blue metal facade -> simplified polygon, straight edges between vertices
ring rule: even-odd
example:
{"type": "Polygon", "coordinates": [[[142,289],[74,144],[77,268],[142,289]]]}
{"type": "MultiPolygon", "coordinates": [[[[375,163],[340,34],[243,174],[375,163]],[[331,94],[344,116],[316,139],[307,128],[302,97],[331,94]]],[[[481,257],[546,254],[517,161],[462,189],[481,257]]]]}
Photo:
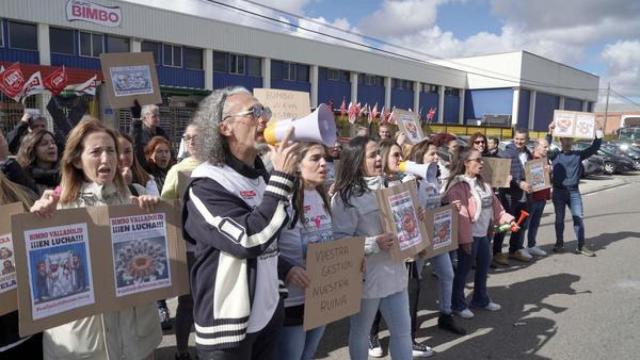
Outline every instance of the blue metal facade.
{"type": "MultiPolygon", "coordinates": [[[[284,80],[284,73],[286,66],[285,62],[276,60],[271,60],[271,88],[278,89],[292,90],[297,91],[310,92],[311,86],[310,81],[288,80],[284,80]]],[[[308,71],[309,69],[308,65],[296,64],[298,67],[298,71],[308,71]]]]}
{"type": "Polygon", "coordinates": [[[9,48],[9,44],[8,25],[6,20],[0,19],[0,26],[2,26],[3,45],[0,49],[0,61],[25,63],[32,64],[39,64],[39,51],[17,49],[13,49],[9,48]]]}
{"type": "Polygon", "coordinates": [[[328,69],[324,67],[319,67],[318,74],[318,103],[328,103],[331,99],[338,107],[340,104],[344,98],[347,104],[351,101],[351,81],[333,80],[329,80],[327,75],[328,69]]]}
{"type": "Polygon", "coordinates": [[[559,108],[559,103],[560,101],[559,96],[538,92],[536,96],[535,110],[535,114],[533,126],[532,130],[537,131],[547,131],[549,123],[553,120],[553,116],[554,110],[559,108]]]}
{"type": "Polygon", "coordinates": [[[479,119],[486,115],[512,115],[513,91],[511,88],[499,88],[497,89],[489,89],[467,90],[465,92],[464,116],[466,124],[468,119],[479,119]]]}
{"type": "Polygon", "coordinates": [[[413,109],[413,101],[414,91],[400,88],[394,88],[391,92],[391,101],[392,107],[396,107],[400,109],[408,110],[409,109],[413,109]]]}
{"type": "Polygon", "coordinates": [[[251,91],[255,88],[262,88],[262,77],[253,77],[245,75],[241,75],[231,74],[219,72],[215,72],[213,79],[213,85],[215,89],[223,88],[229,86],[242,86],[246,88],[251,91]]]}
{"type": "Polygon", "coordinates": [[[587,111],[589,112],[593,112],[593,108],[594,102],[588,102],[587,111]]]}
{"type": "Polygon", "coordinates": [[[436,122],[438,118],[438,114],[440,110],[438,107],[438,102],[439,98],[438,93],[432,92],[420,92],[420,98],[419,102],[420,104],[419,109],[422,109],[423,118],[427,114],[430,108],[435,108],[436,112],[433,119],[433,122],[436,122]]]}
{"type": "Polygon", "coordinates": [[[568,98],[568,96],[565,100],[564,106],[564,110],[575,111],[582,111],[582,101],[578,99],[572,98],[568,98]]]}
{"type": "Polygon", "coordinates": [[[518,110],[518,120],[516,126],[517,128],[521,128],[528,129],[529,125],[530,98],[531,94],[530,90],[520,89],[519,101],[518,110]]]}
{"type": "Polygon", "coordinates": [[[365,103],[372,104],[378,103],[380,107],[381,106],[389,106],[385,102],[385,86],[375,86],[362,84],[358,84],[358,102],[364,105],[365,103]]]}
{"type": "Polygon", "coordinates": [[[460,102],[460,97],[452,95],[445,95],[444,104],[444,123],[458,123],[459,108],[460,102]]]}

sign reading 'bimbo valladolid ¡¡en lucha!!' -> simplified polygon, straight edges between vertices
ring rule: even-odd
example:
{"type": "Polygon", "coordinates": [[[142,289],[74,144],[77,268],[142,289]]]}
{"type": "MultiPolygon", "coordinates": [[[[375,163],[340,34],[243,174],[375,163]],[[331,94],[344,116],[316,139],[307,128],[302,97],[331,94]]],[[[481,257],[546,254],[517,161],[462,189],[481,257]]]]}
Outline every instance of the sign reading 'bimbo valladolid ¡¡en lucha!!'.
{"type": "Polygon", "coordinates": [[[18,283],[19,328],[22,336],[28,335],[91,315],[118,310],[188,293],[188,283],[185,242],[178,240],[180,218],[174,202],[161,202],[150,214],[133,205],[91,207],[56,211],[52,218],[46,219],[30,213],[12,216],[12,226],[18,283]]]}

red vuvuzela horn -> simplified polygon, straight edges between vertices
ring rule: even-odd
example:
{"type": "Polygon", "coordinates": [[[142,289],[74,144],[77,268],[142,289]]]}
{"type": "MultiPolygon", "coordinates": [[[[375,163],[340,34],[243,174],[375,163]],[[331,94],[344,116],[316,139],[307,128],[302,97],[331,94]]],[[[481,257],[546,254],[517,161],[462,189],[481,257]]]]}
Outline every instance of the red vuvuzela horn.
{"type": "Polygon", "coordinates": [[[523,210],[521,210],[518,220],[515,226],[512,227],[512,232],[515,232],[519,230],[523,221],[529,216],[529,213],[523,210]]]}

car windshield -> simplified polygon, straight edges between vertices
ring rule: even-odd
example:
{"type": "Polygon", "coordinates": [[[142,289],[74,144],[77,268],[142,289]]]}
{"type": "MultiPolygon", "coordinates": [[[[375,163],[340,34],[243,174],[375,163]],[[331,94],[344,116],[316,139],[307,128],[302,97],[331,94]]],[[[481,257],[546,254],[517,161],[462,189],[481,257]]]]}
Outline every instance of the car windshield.
{"type": "Polygon", "coordinates": [[[633,128],[621,128],[619,131],[619,140],[626,141],[634,142],[636,141],[640,141],[640,127],[635,127],[633,128]]]}

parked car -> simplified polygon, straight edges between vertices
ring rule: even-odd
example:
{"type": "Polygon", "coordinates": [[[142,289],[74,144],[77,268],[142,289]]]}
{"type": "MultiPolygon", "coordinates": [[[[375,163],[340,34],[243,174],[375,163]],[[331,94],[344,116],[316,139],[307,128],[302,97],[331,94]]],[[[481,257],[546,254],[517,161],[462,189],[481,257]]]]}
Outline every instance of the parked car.
{"type": "Polygon", "coordinates": [[[635,148],[628,146],[624,146],[624,144],[615,143],[611,142],[612,143],[607,143],[602,145],[603,149],[613,152],[617,155],[629,158],[633,162],[635,170],[640,170],[640,150],[636,150],[635,148]]]}
{"type": "Polygon", "coordinates": [[[582,170],[581,177],[584,178],[595,175],[599,175],[605,173],[605,161],[603,157],[599,155],[593,155],[588,158],[584,159],[581,164],[582,164],[582,170]]]}
{"type": "MultiPolygon", "coordinates": [[[[603,157],[604,161],[604,173],[610,175],[616,173],[624,173],[634,171],[634,163],[629,158],[618,155],[611,151],[602,147],[598,150],[597,154],[603,157]]],[[[591,144],[585,143],[580,142],[574,144],[574,149],[578,150],[582,150],[586,148],[591,144]]]]}

